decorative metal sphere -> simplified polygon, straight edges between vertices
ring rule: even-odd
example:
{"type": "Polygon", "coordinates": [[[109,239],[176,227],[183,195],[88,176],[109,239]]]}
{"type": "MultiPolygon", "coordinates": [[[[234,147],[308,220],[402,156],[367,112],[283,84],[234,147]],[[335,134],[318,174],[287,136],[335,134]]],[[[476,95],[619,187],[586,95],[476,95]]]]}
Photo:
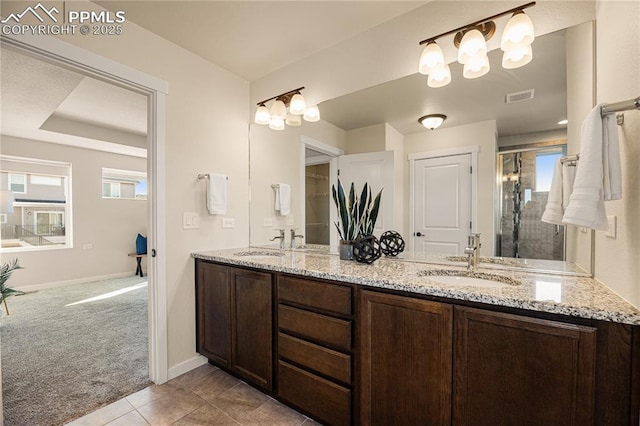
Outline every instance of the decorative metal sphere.
{"type": "Polygon", "coordinates": [[[370,264],[381,257],[381,253],[380,244],[378,240],[375,236],[366,236],[368,237],[363,237],[355,241],[353,245],[353,256],[355,260],[361,263],[365,263],[370,264]]]}
{"type": "Polygon", "coordinates": [[[380,248],[383,254],[387,256],[396,256],[405,250],[405,243],[402,237],[398,232],[394,231],[386,231],[381,235],[380,240],[380,248]]]}

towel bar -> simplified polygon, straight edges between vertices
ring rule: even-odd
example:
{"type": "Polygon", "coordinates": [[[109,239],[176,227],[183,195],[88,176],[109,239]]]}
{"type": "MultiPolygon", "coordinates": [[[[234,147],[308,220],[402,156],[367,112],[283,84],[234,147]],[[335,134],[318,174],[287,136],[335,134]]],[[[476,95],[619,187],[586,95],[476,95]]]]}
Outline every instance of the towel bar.
{"type": "MultiPolygon", "coordinates": [[[[207,172],[206,174],[197,174],[197,179],[200,180],[206,180],[210,178],[210,176],[207,172]]],[[[228,176],[226,177],[227,181],[229,179],[228,176]]]]}
{"type": "MultiPolygon", "coordinates": [[[[633,99],[631,99],[624,101],[602,105],[601,110],[601,115],[603,116],[620,112],[635,109],[640,110],[640,96],[633,99]]],[[[624,124],[624,114],[621,113],[616,116],[618,125],[624,124]]]]}

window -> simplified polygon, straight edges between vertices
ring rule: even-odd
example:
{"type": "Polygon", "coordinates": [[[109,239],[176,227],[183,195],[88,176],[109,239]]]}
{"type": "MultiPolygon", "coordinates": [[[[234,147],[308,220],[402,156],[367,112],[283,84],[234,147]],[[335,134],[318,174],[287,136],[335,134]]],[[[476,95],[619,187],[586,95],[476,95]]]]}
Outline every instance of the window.
{"type": "Polygon", "coordinates": [[[102,187],[103,185],[102,194],[103,198],[121,198],[121,188],[119,182],[103,182],[102,187]]]}
{"type": "Polygon", "coordinates": [[[55,186],[62,186],[62,178],[57,176],[30,175],[30,182],[32,185],[55,186]]]}
{"type": "Polygon", "coordinates": [[[64,213],[61,211],[56,211],[52,212],[48,211],[35,211],[36,219],[36,226],[35,233],[38,235],[45,235],[49,236],[58,235],[63,235],[64,229],[64,213]]]}
{"type": "Polygon", "coordinates": [[[71,203],[72,165],[67,162],[4,155],[0,155],[0,178],[15,194],[14,210],[12,215],[0,216],[3,228],[0,237],[3,243],[0,249],[1,254],[17,252],[72,248],[72,207],[71,203]]]}
{"type": "Polygon", "coordinates": [[[9,174],[8,177],[9,184],[9,188],[12,192],[20,194],[25,194],[27,191],[26,178],[26,174],[9,174]]]}
{"type": "Polygon", "coordinates": [[[550,188],[556,161],[562,156],[562,152],[555,151],[553,152],[544,152],[536,154],[536,186],[535,188],[536,192],[549,192],[550,188]]]}
{"type": "Polygon", "coordinates": [[[102,194],[103,198],[113,198],[126,199],[147,200],[147,177],[146,172],[104,168],[102,170],[102,194]]]}

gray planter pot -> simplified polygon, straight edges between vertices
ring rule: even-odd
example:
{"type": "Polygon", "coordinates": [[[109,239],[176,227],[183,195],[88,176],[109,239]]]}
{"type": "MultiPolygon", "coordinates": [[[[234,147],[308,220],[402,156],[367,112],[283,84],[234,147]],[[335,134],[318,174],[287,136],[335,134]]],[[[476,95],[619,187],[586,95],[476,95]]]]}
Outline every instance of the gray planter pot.
{"type": "Polygon", "coordinates": [[[339,256],[341,260],[353,260],[353,241],[341,240],[340,239],[339,250],[339,256]]]}

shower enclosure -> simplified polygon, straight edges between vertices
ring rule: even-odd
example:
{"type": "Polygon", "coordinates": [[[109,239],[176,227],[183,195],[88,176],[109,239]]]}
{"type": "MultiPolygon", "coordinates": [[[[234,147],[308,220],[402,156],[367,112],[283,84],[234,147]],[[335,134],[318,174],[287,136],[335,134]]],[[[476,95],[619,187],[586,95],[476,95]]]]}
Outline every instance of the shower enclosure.
{"type": "Polygon", "coordinates": [[[515,150],[498,152],[499,206],[496,210],[498,229],[496,255],[505,257],[556,260],[565,260],[565,226],[554,225],[542,222],[541,218],[546,205],[556,160],[566,154],[566,145],[555,145],[515,150]]]}
{"type": "Polygon", "coordinates": [[[306,182],[305,189],[306,204],[305,209],[305,224],[306,242],[309,244],[319,244],[328,245],[330,242],[330,230],[329,226],[330,218],[330,210],[329,163],[324,164],[310,165],[306,166],[305,181],[306,182]]]}

